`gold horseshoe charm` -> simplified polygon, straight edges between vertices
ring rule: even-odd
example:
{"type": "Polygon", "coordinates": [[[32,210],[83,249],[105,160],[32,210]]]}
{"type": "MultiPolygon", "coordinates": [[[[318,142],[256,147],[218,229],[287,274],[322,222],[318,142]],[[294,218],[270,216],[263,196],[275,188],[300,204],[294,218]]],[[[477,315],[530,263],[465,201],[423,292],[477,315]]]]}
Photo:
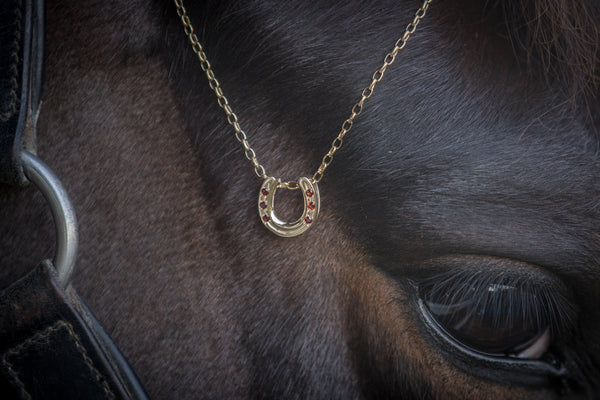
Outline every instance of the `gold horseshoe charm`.
{"type": "Polygon", "coordinates": [[[317,217],[319,211],[320,199],[317,183],[312,183],[307,177],[302,177],[298,179],[298,186],[302,190],[304,202],[304,210],[302,216],[296,221],[292,223],[284,222],[278,219],[274,212],[274,203],[275,193],[279,186],[278,180],[273,177],[268,177],[263,183],[259,193],[258,205],[258,209],[261,220],[266,227],[278,236],[287,237],[293,237],[301,234],[308,230],[317,217]]]}

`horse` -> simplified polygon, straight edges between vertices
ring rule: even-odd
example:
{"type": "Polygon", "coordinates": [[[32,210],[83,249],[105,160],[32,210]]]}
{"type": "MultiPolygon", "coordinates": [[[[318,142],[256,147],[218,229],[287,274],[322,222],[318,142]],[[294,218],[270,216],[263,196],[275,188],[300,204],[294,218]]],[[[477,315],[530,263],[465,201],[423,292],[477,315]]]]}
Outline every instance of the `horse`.
{"type": "MultiPolygon", "coordinates": [[[[261,182],[221,109],[185,33],[177,8],[171,1],[59,0],[47,4],[46,57],[43,101],[37,128],[38,154],[61,179],[76,209],[81,237],[73,285],[123,352],[151,398],[506,399],[598,398],[600,390],[600,194],[599,122],[600,8],[597,0],[434,1],[371,95],[320,182],[321,211],[308,230],[295,238],[279,237],[265,229],[256,208],[261,182]]],[[[270,176],[293,182],[312,175],[376,70],[421,5],[420,0],[287,2],[185,0],[186,14],[257,159],[270,176]]],[[[0,191],[0,253],[6,266],[0,270],[2,288],[54,253],[54,226],[44,199],[32,186],[25,189],[3,185],[0,191]]],[[[277,216],[289,222],[303,212],[301,192],[277,188],[277,216]]]]}

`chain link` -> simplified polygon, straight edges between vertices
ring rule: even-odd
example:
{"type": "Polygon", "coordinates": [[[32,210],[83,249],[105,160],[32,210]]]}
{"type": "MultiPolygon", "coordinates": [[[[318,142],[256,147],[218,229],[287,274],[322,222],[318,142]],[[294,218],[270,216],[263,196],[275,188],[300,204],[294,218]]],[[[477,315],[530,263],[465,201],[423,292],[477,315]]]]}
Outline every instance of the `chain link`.
{"type": "Polygon", "coordinates": [[[422,5],[416,13],[413,21],[409,23],[402,37],[398,39],[392,51],[385,56],[383,65],[374,72],[371,83],[362,91],[360,100],[353,106],[349,118],[342,123],[341,129],[338,135],[334,140],[329,150],[324,156],[320,165],[311,180],[316,183],[320,182],[326,169],[331,163],[336,152],[341,146],[345,135],[352,129],[354,120],[362,111],[363,105],[366,100],[372,96],[375,87],[382,79],[387,68],[394,62],[398,52],[404,48],[409,37],[415,32],[416,28],[420,21],[425,15],[428,8],[432,0],[425,0],[422,5]]]}
{"type": "MultiPolygon", "coordinates": [[[[393,49],[385,56],[382,66],[373,73],[371,83],[362,91],[360,100],[352,107],[350,116],[342,124],[340,132],[333,141],[329,150],[324,156],[320,165],[311,178],[312,183],[320,182],[326,169],[330,165],[337,150],[341,148],[345,135],[352,129],[354,120],[362,111],[364,102],[373,95],[375,86],[382,80],[386,70],[395,60],[397,55],[405,46],[408,39],[415,31],[420,21],[425,17],[427,9],[433,0],[424,0],[423,4],[417,11],[413,20],[408,24],[402,37],[397,40],[393,49]]],[[[201,68],[209,81],[209,85],[217,97],[218,105],[224,110],[228,122],[234,129],[236,139],[243,145],[245,157],[253,163],[255,175],[266,180],[267,176],[265,169],[258,161],[255,151],[251,148],[246,135],[239,123],[237,115],[234,113],[217,80],[201,44],[198,39],[187,13],[182,0],[174,0],[175,4],[185,32],[200,63],[201,68]]],[[[280,182],[278,186],[292,190],[299,189],[296,181],[280,182]]]]}
{"type": "Polygon", "coordinates": [[[209,85],[217,97],[218,104],[224,111],[227,117],[227,122],[234,128],[235,134],[235,138],[243,145],[245,157],[253,164],[255,175],[266,180],[267,176],[265,169],[259,162],[255,152],[249,144],[246,134],[240,126],[237,115],[233,111],[228,100],[223,93],[219,82],[216,78],[214,73],[201,44],[198,39],[182,1],[183,0],[174,0],[177,10],[185,31],[194,52],[199,59],[201,68],[204,72],[209,82],[209,85]]]}

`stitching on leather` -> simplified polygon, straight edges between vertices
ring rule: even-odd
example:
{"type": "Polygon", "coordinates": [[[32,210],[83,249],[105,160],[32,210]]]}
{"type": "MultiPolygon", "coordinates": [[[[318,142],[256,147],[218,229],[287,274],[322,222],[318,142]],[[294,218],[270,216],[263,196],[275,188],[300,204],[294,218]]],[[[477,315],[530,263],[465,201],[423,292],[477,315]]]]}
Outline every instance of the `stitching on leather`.
{"type": "Polygon", "coordinates": [[[14,115],[17,110],[18,99],[18,95],[17,91],[18,87],[18,70],[20,43],[23,32],[22,33],[23,25],[23,15],[22,10],[23,4],[20,0],[14,10],[15,19],[18,29],[15,33],[12,48],[12,52],[10,56],[12,62],[10,69],[12,72],[11,80],[12,86],[10,92],[10,101],[7,112],[0,113],[0,120],[4,122],[14,115]]]}
{"type": "Polygon", "coordinates": [[[5,355],[3,355],[2,358],[2,363],[8,371],[11,377],[15,383],[19,390],[22,399],[32,400],[32,399],[31,395],[27,392],[23,383],[19,378],[17,373],[13,370],[12,366],[6,359],[5,355]]]}
{"type": "Polygon", "coordinates": [[[62,328],[66,329],[73,340],[77,349],[82,356],[86,364],[98,382],[102,387],[108,399],[115,399],[115,395],[111,390],[106,380],[94,365],[85,348],[81,342],[78,336],[74,331],[72,325],[66,321],[61,320],[30,337],[25,341],[7,351],[2,357],[2,361],[7,367],[25,398],[31,399],[22,382],[18,377],[17,373],[13,370],[11,365],[6,358],[12,355],[17,355],[30,345],[47,337],[62,328]]]}
{"type": "Polygon", "coordinates": [[[93,364],[93,361],[89,357],[86,350],[81,343],[77,335],[74,331],[71,324],[70,324],[65,321],[65,326],[68,330],[72,338],[74,339],[76,346],[84,358],[87,364],[90,369],[94,374],[97,380],[102,386],[105,393],[110,399],[114,399],[115,397],[108,385],[106,380],[102,377],[101,373],[97,370],[93,364]]]}

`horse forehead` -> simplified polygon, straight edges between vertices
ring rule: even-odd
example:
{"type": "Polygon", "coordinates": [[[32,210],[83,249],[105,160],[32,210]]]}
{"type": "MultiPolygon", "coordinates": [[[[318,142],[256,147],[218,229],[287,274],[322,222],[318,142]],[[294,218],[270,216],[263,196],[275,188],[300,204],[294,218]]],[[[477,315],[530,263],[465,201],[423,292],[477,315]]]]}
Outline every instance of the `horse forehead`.
{"type": "MultiPolygon", "coordinates": [[[[377,233],[371,236],[386,244],[388,248],[409,247],[421,242],[425,247],[464,252],[498,254],[537,262],[543,265],[579,265],[587,267],[600,251],[598,239],[600,185],[597,178],[600,172],[597,137],[586,121],[586,116],[575,111],[555,89],[550,87],[539,77],[524,74],[504,43],[499,46],[485,40],[462,42],[440,36],[447,46],[424,39],[418,49],[408,46],[367,106],[351,139],[346,141],[347,157],[336,171],[341,181],[347,169],[354,173],[353,182],[363,187],[343,197],[352,213],[361,210],[365,215],[363,228],[368,225],[377,233]],[[465,52],[482,57],[460,57],[465,52]]],[[[429,39],[443,31],[428,30],[427,25],[421,35],[429,39]]]]}
{"type": "Polygon", "coordinates": [[[577,266],[590,272],[600,251],[598,228],[600,220],[600,185],[597,178],[600,173],[600,164],[594,143],[576,121],[562,130],[546,129],[546,124],[538,123],[523,134],[521,126],[482,124],[481,130],[425,130],[415,133],[399,132],[382,147],[375,143],[377,134],[362,142],[357,156],[351,157],[355,165],[345,165],[355,173],[355,182],[364,182],[358,201],[350,200],[350,209],[362,209],[367,221],[372,221],[371,229],[381,233],[374,236],[396,249],[400,247],[413,247],[417,242],[430,250],[502,255],[546,265],[569,267],[577,266]],[[360,207],[357,203],[371,203],[372,207],[360,207]]]}
{"type": "Polygon", "coordinates": [[[390,248],[413,247],[417,242],[428,248],[437,247],[453,251],[496,254],[534,261],[543,265],[573,265],[576,258],[584,268],[592,264],[588,261],[600,252],[598,240],[600,185],[596,177],[600,174],[597,137],[585,123],[585,116],[579,115],[552,89],[520,72],[515,64],[501,60],[502,50],[484,59],[455,59],[456,42],[432,57],[426,45],[419,52],[409,48],[387,76],[372,104],[368,105],[351,139],[347,141],[347,157],[337,171],[340,181],[346,169],[355,172],[354,181],[365,185],[359,196],[346,196],[350,210],[362,209],[373,230],[382,233],[372,235],[390,248]],[[424,56],[429,66],[426,70],[417,68],[424,56]],[[374,207],[360,207],[369,200],[374,207]]]}

